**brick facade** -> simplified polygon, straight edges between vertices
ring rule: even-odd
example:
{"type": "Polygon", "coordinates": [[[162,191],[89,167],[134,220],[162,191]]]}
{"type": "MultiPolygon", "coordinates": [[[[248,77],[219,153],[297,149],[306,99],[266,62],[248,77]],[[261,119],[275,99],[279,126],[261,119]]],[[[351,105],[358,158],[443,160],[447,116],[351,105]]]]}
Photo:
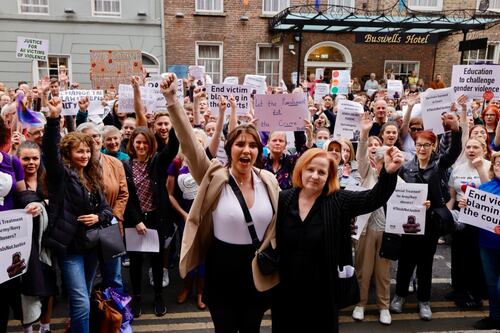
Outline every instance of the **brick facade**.
{"type": "MultiPolygon", "coordinates": [[[[168,65],[180,64],[189,65],[195,64],[195,41],[223,42],[223,77],[238,76],[241,83],[245,74],[254,74],[256,70],[256,53],[257,43],[270,43],[272,37],[268,31],[269,18],[262,14],[262,0],[249,0],[247,6],[243,6],[243,1],[224,1],[224,13],[217,15],[195,14],[195,0],[183,1],[165,0],[165,35],[167,48],[166,61],[168,65]],[[175,17],[178,12],[184,13],[184,17],[175,17]],[[247,21],[239,20],[243,16],[249,17],[247,21]]],[[[445,80],[449,83],[452,65],[459,63],[458,41],[462,39],[462,34],[450,36],[433,45],[377,45],[355,44],[355,33],[333,34],[303,32],[302,42],[301,71],[303,71],[304,56],[313,45],[325,41],[334,41],[343,45],[348,49],[352,57],[353,66],[351,70],[352,77],[362,77],[374,71],[380,79],[383,74],[385,60],[419,61],[419,76],[427,82],[431,80],[433,73],[443,73],[445,80]]],[[[290,53],[288,48],[293,42],[293,34],[289,33],[284,35],[282,43],[282,76],[287,84],[291,81],[291,73],[297,70],[297,56],[290,53]]],[[[475,7],[475,0],[444,0],[444,9],[471,8],[475,7]]],[[[469,33],[468,39],[487,36],[492,40],[500,41],[500,26],[478,33],[469,33]]],[[[394,5],[394,0],[382,0],[378,4],[380,8],[394,5]]],[[[290,0],[291,6],[315,2],[304,0],[290,0]]],[[[376,1],[366,1],[368,9],[375,9],[377,5],[376,1]]],[[[362,6],[361,0],[357,0],[357,8],[362,6]]]]}

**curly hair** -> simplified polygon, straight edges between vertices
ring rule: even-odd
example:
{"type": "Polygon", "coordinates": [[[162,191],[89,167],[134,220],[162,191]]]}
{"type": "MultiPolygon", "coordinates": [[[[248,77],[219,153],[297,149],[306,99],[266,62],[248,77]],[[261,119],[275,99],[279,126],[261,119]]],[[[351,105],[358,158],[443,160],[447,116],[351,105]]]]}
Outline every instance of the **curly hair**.
{"type": "Polygon", "coordinates": [[[91,191],[103,192],[102,168],[96,155],[93,148],[94,142],[93,138],[80,132],[71,132],[62,139],[60,145],[60,152],[64,165],[71,169],[75,169],[71,160],[71,151],[76,148],[82,143],[90,148],[91,154],[88,164],[84,167],[83,172],[80,176],[80,179],[86,188],[91,191]]]}

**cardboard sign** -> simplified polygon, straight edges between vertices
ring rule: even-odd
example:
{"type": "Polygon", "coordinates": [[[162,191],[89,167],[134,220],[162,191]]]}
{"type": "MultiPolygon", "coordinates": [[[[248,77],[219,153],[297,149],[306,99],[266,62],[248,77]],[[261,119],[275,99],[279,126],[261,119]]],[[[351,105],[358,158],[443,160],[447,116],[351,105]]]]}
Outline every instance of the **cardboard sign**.
{"type": "Polygon", "coordinates": [[[460,210],[459,221],[500,235],[500,196],[496,195],[468,186],[466,190],[465,195],[467,206],[460,210]]]}
{"type": "Polygon", "coordinates": [[[0,284],[6,281],[23,274],[27,271],[27,267],[31,253],[32,233],[33,224],[31,215],[26,213],[23,209],[17,209],[0,212],[0,284]]]}
{"type": "Polygon", "coordinates": [[[48,40],[37,39],[35,38],[17,36],[16,54],[16,58],[23,59],[37,60],[46,61],[48,60],[49,42],[48,40]]]}
{"type": "Polygon", "coordinates": [[[326,95],[330,94],[330,87],[328,84],[324,83],[316,83],[314,97],[314,102],[315,104],[319,104],[322,102],[322,98],[326,95]]]}
{"type": "MultiPolygon", "coordinates": [[[[133,89],[131,85],[120,84],[118,91],[118,98],[119,102],[118,107],[118,112],[131,113],[135,113],[134,104],[134,96],[133,89]]],[[[157,101],[157,97],[154,93],[153,89],[145,86],[140,87],[141,96],[141,100],[146,109],[147,113],[151,113],[155,112],[155,108],[157,101]]]]}
{"type": "Polygon", "coordinates": [[[100,101],[104,98],[104,90],[61,90],[60,95],[62,102],[63,108],[62,115],[76,115],[79,110],[78,101],[83,97],[88,97],[89,101],[89,105],[87,111],[89,115],[97,114],[101,114],[104,112],[104,108],[100,101]]]}
{"type": "Polygon", "coordinates": [[[142,62],[142,55],[140,50],[90,50],[91,81],[93,89],[117,89],[120,84],[130,84],[130,76],[137,76],[144,77],[142,62]]]}
{"type": "Polygon", "coordinates": [[[334,132],[333,134],[335,138],[343,138],[347,139],[351,141],[359,141],[360,130],[359,129],[359,125],[361,121],[361,118],[364,112],[363,106],[359,103],[351,101],[345,99],[341,99],[338,103],[337,108],[337,116],[335,124],[334,132]]]}
{"type": "Polygon", "coordinates": [[[336,95],[337,94],[348,94],[348,85],[350,82],[350,71],[348,70],[333,70],[332,72],[331,83],[331,93],[336,95]]]}
{"type": "Polygon", "coordinates": [[[454,65],[452,73],[452,84],[453,92],[457,97],[463,94],[469,97],[481,99],[484,92],[489,91],[493,94],[493,98],[500,98],[500,65],[454,65]]]}
{"type": "Polygon", "coordinates": [[[403,89],[403,84],[401,80],[387,80],[387,94],[390,99],[396,98],[396,92],[399,97],[400,99],[403,94],[404,90],[403,89]]]}
{"type": "MultiPolygon", "coordinates": [[[[368,213],[368,214],[361,215],[356,217],[355,225],[356,227],[356,234],[351,236],[351,237],[356,240],[360,240],[359,239],[368,221],[371,214],[372,213],[368,213]]],[[[345,190],[352,191],[366,191],[367,189],[363,187],[354,185],[350,185],[346,186],[345,190]]]]}
{"type": "Polygon", "coordinates": [[[224,84],[220,85],[207,85],[206,91],[208,98],[208,106],[210,110],[213,114],[218,114],[219,104],[219,96],[222,96],[226,98],[227,104],[226,113],[229,114],[230,112],[230,107],[229,98],[231,95],[235,98],[236,104],[236,110],[237,114],[247,114],[250,110],[250,97],[251,87],[247,86],[239,85],[231,85],[224,84]]]}
{"type": "Polygon", "coordinates": [[[295,93],[293,94],[286,94],[268,95],[258,94],[254,96],[254,103],[255,117],[258,118],[258,126],[260,131],[273,131],[277,130],[284,131],[303,131],[305,126],[304,120],[307,120],[309,116],[308,114],[307,93],[295,93]]]}
{"type": "Polygon", "coordinates": [[[226,77],[223,82],[223,84],[234,85],[238,85],[239,83],[239,78],[235,76],[229,76],[231,77],[226,77]]]}
{"type": "Polygon", "coordinates": [[[446,130],[443,126],[441,118],[442,114],[450,111],[452,101],[454,101],[452,88],[443,88],[445,89],[429,90],[421,94],[421,111],[424,127],[427,130],[431,130],[437,135],[445,132],[446,130]]]}
{"type": "Polygon", "coordinates": [[[252,90],[251,93],[263,94],[266,92],[267,88],[266,80],[266,76],[256,75],[252,75],[246,74],[244,80],[243,85],[248,86],[250,86],[252,90]]]}
{"type": "Polygon", "coordinates": [[[398,182],[395,191],[388,201],[387,206],[385,232],[397,234],[422,235],[425,233],[425,223],[426,209],[423,203],[426,201],[428,188],[428,184],[421,184],[398,182]]]}

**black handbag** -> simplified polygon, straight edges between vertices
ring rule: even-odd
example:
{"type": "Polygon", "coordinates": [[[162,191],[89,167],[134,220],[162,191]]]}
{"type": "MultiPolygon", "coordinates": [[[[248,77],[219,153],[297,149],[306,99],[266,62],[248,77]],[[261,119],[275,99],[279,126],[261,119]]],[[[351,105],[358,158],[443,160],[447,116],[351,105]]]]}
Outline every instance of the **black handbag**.
{"type": "Polygon", "coordinates": [[[380,257],[391,260],[398,260],[400,256],[401,246],[401,236],[397,234],[388,233],[384,232],[382,237],[382,241],[381,246],[379,253],[380,257]]]}
{"type": "Polygon", "coordinates": [[[119,223],[109,225],[96,227],[91,229],[81,228],[77,235],[77,239],[75,242],[75,246],[78,251],[85,252],[92,250],[100,246],[100,253],[103,260],[106,261],[125,255],[126,251],[124,243],[120,232],[119,223]]]}
{"type": "Polygon", "coordinates": [[[258,238],[252,219],[251,215],[244,199],[243,195],[236,182],[232,176],[229,176],[229,183],[239,202],[244,214],[246,223],[252,240],[252,243],[256,250],[256,259],[260,272],[264,275],[270,275],[278,270],[279,260],[279,255],[278,251],[274,249],[270,246],[263,250],[259,251],[261,244],[258,238]]]}
{"type": "Polygon", "coordinates": [[[452,215],[450,211],[447,207],[440,207],[432,209],[431,215],[431,219],[433,226],[436,230],[439,236],[443,236],[452,233],[455,229],[455,223],[452,215]]]}

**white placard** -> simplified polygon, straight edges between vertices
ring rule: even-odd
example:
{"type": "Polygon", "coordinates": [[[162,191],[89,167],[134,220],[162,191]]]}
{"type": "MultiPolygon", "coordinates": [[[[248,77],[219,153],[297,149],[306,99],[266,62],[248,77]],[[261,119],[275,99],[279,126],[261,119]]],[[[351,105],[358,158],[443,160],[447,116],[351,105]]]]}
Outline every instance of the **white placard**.
{"type": "Polygon", "coordinates": [[[244,80],[243,85],[248,86],[249,86],[258,94],[263,94],[266,92],[267,88],[266,80],[266,76],[256,75],[252,75],[246,74],[244,80]]]}
{"type": "Polygon", "coordinates": [[[491,91],[496,99],[500,98],[500,65],[454,65],[452,73],[452,86],[455,97],[457,97],[463,94],[469,97],[482,99],[484,91],[491,91]]]}
{"type": "MultiPolygon", "coordinates": [[[[359,239],[368,221],[371,214],[372,213],[368,213],[368,214],[361,215],[356,217],[355,225],[356,227],[356,234],[352,235],[351,237],[356,240],[360,240],[359,239]]],[[[358,192],[361,191],[366,191],[367,189],[363,187],[355,185],[347,185],[345,189],[345,190],[358,192]]]]}
{"type": "Polygon", "coordinates": [[[401,80],[387,80],[387,94],[390,99],[394,98],[396,91],[398,94],[400,99],[403,95],[403,84],[401,80]]]}
{"type": "Polygon", "coordinates": [[[49,41],[47,40],[25,37],[17,36],[16,54],[16,58],[25,59],[47,61],[48,57],[49,45],[49,41]]]}
{"type": "Polygon", "coordinates": [[[0,284],[26,272],[31,252],[32,238],[32,232],[33,224],[31,215],[26,213],[23,209],[17,209],[0,212],[0,284]]]}
{"type": "Polygon", "coordinates": [[[324,74],[325,68],[316,68],[315,71],[315,76],[316,80],[322,80],[324,76],[324,74]]]}
{"type": "Polygon", "coordinates": [[[441,118],[442,114],[450,111],[453,100],[453,93],[452,88],[443,88],[445,89],[429,90],[421,94],[421,111],[424,127],[427,130],[431,130],[437,135],[445,132],[441,118]]]}
{"type": "Polygon", "coordinates": [[[331,74],[331,78],[330,82],[331,86],[331,93],[336,95],[340,94],[344,94],[344,95],[348,94],[348,86],[350,82],[350,71],[348,70],[333,70],[331,74]]]}
{"type": "Polygon", "coordinates": [[[464,196],[467,203],[467,207],[460,209],[459,221],[491,232],[496,234],[500,234],[500,196],[492,194],[469,186],[468,185],[464,196]]]}
{"type": "Polygon", "coordinates": [[[338,138],[342,137],[351,141],[359,141],[359,137],[360,131],[359,127],[361,120],[361,118],[364,112],[363,106],[359,103],[351,101],[344,99],[340,99],[337,105],[337,116],[334,129],[334,137],[338,138]]]}
{"type": "Polygon", "coordinates": [[[205,66],[189,66],[189,75],[193,77],[197,86],[204,86],[205,84],[205,66]]]}
{"type": "MultiPolygon", "coordinates": [[[[421,117],[421,105],[422,104],[418,103],[414,105],[412,109],[411,118],[417,117],[421,117]]],[[[408,105],[403,105],[402,108],[403,115],[406,114],[406,113],[408,109],[408,105]]]]}
{"type": "MultiPolygon", "coordinates": [[[[133,89],[131,85],[120,84],[118,91],[118,98],[119,102],[118,109],[119,112],[131,113],[135,113],[134,106],[134,98],[133,89]]],[[[140,88],[141,96],[141,100],[146,109],[147,113],[151,113],[154,112],[157,101],[154,93],[152,88],[141,86],[140,88]]]]}
{"type": "Polygon", "coordinates": [[[425,232],[425,222],[426,210],[424,203],[427,199],[428,184],[421,184],[398,182],[394,192],[388,201],[387,206],[385,231],[389,233],[415,235],[423,235],[425,232]]]}
{"type": "Polygon", "coordinates": [[[125,228],[126,250],[134,252],[151,252],[155,253],[159,252],[159,239],[158,232],[153,229],[146,229],[146,233],[140,236],[135,228],[125,228]]]}
{"type": "Polygon", "coordinates": [[[104,113],[104,107],[101,102],[104,97],[104,90],[61,90],[60,95],[62,102],[63,108],[62,115],[76,115],[79,110],[78,101],[83,97],[88,97],[89,101],[89,105],[87,111],[89,115],[100,114],[104,113]]]}
{"type": "Polygon", "coordinates": [[[254,103],[255,117],[258,118],[258,127],[260,131],[273,131],[277,130],[286,131],[299,131],[304,130],[305,125],[304,120],[308,119],[308,114],[307,93],[295,93],[293,94],[288,94],[266,95],[258,94],[254,96],[254,103]]]}
{"type": "Polygon", "coordinates": [[[239,83],[239,78],[235,76],[229,76],[224,79],[223,84],[236,85],[240,84],[239,83]]]}
{"type": "MultiPolygon", "coordinates": [[[[150,88],[149,92],[156,101],[155,108],[154,112],[167,112],[167,104],[166,100],[161,92],[160,85],[163,79],[161,75],[153,75],[150,77],[146,78],[145,85],[146,83],[146,87],[150,88]]],[[[182,106],[184,103],[183,79],[177,79],[177,88],[176,95],[182,106]]]]}
{"type": "Polygon", "coordinates": [[[224,84],[222,85],[207,85],[206,91],[208,98],[208,106],[210,110],[213,114],[218,114],[219,96],[225,97],[227,102],[227,106],[226,113],[229,114],[230,112],[230,107],[229,98],[231,95],[234,97],[236,104],[236,110],[237,114],[247,114],[250,110],[250,95],[252,88],[248,86],[238,85],[228,85],[224,84]]]}
{"type": "Polygon", "coordinates": [[[330,87],[328,84],[324,83],[317,83],[315,87],[314,98],[314,100],[315,104],[319,104],[322,102],[322,98],[326,95],[330,94],[330,87]]]}
{"type": "Polygon", "coordinates": [[[297,81],[297,72],[293,72],[292,71],[291,76],[292,85],[296,85],[297,81]]]}

